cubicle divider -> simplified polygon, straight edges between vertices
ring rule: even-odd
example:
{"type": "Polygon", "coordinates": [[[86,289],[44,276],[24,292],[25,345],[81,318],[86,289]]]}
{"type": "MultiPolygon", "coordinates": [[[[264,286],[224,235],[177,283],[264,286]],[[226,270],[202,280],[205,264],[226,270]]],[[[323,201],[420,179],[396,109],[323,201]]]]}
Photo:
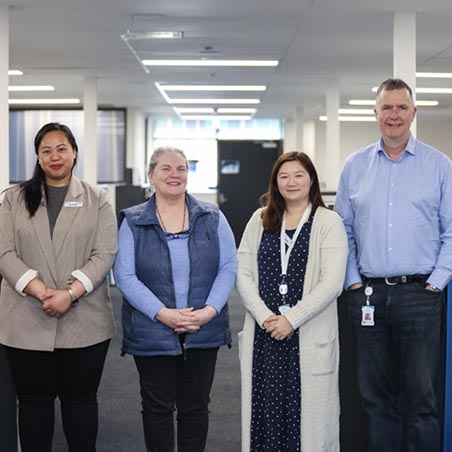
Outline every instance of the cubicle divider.
{"type": "Polygon", "coordinates": [[[452,282],[448,285],[447,304],[447,319],[446,340],[446,358],[445,381],[445,393],[444,416],[444,444],[443,451],[448,452],[452,451],[452,282]]]}
{"type": "Polygon", "coordinates": [[[0,450],[3,452],[17,452],[17,441],[16,418],[16,398],[15,393],[11,379],[9,368],[4,348],[0,344],[0,445],[1,443],[0,450]]]}

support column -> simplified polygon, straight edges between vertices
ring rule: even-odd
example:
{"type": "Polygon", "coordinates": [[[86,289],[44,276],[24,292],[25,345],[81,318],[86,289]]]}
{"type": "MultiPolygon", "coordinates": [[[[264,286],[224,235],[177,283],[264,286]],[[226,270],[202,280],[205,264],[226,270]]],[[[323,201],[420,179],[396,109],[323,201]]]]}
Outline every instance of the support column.
{"type": "Polygon", "coordinates": [[[83,179],[87,182],[96,185],[97,183],[97,79],[94,77],[86,77],[84,81],[84,93],[83,97],[84,115],[84,132],[83,179]]]}
{"type": "Polygon", "coordinates": [[[326,126],[326,153],[325,158],[326,178],[325,182],[327,191],[336,191],[338,183],[340,168],[339,164],[340,160],[340,133],[338,112],[340,99],[339,98],[339,89],[338,82],[335,80],[329,82],[327,90],[327,97],[326,101],[327,105],[327,118],[328,118],[326,126]]]}
{"type": "Polygon", "coordinates": [[[0,131],[0,192],[9,186],[9,117],[8,94],[8,80],[9,58],[9,7],[6,5],[0,5],[0,131]]]}
{"type": "Polygon", "coordinates": [[[314,164],[316,159],[316,135],[315,121],[303,121],[303,140],[302,149],[305,153],[309,155],[314,164]]]}
{"type": "MultiPolygon", "coordinates": [[[[404,80],[413,89],[413,100],[416,101],[416,14],[413,12],[395,12],[393,19],[393,76],[404,80]]],[[[416,137],[416,118],[412,124],[411,131],[416,137]]]]}
{"type": "Polygon", "coordinates": [[[304,151],[303,144],[303,124],[304,112],[302,108],[298,107],[297,107],[295,111],[295,145],[294,150],[297,151],[304,151]]]}
{"type": "Polygon", "coordinates": [[[145,184],[147,181],[146,173],[147,174],[146,149],[145,145],[146,127],[146,122],[144,113],[140,109],[129,107],[131,108],[127,108],[127,130],[126,153],[126,167],[133,170],[133,185],[139,186],[145,184]]]}
{"type": "Polygon", "coordinates": [[[286,119],[285,122],[284,140],[283,147],[283,152],[289,152],[294,150],[296,146],[296,134],[295,130],[296,126],[296,120],[294,119],[286,119]]]}

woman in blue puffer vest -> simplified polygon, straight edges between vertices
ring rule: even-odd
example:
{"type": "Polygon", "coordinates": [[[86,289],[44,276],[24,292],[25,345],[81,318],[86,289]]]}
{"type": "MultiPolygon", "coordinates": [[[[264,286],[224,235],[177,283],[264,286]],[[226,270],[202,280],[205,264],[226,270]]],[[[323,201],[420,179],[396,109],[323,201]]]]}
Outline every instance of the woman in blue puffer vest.
{"type": "Polygon", "coordinates": [[[156,191],[147,202],[122,211],[120,215],[119,249],[114,268],[116,284],[124,297],[122,313],[123,334],[123,351],[133,355],[139,374],[142,400],[145,441],[148,452],[174,452],[174,428],[173,411],[177,409],[177,452],[201,452],[205,450],[208,425],[208,404],[219,346],[231,344],[231,335],[228,322],[227,299],[234,285],[236,270],[236,249],[233,234],[224,216],[215,205],[198,201],[186,192],[188,166],[186,158],[182,151],[176,148],[164,147],[154,150],[149,167],[149,181],[156,191]]]}

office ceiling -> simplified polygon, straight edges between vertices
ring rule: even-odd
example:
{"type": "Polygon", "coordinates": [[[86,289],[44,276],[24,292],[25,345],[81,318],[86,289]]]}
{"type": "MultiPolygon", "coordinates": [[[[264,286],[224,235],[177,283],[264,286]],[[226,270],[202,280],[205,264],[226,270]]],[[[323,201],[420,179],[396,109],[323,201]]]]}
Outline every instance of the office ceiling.
{"type": "MultiPolygon", "coordinates": [[[[303,108],[306,118],[316,118],[325,112],[325,95],[329,80],[337,79],[341,94],[341,106],[346,107],[350,98],[373,98],[371,88],[392,74],[393,11],[417,11],[417,56],[418,72],[452,71],[452,2],[448,0],[372,0],[46,0],[0,0],[1,5],[10,4],[10,69],[21,69],[25,75],[10,78],[10,85],[37,84],[56,86],[52,93],[10,93],[10,98],[33,97],[83,97],[83,82],[85,77],[96,77],[98,81],[98,101],[101,106],[120,107],[136,107],[150,115],[176,117],[172,107],[168,105],[156,87],[154,82],[178,84],[264,84],[268,86],[267,91],[245,97],[260,97],[256,118],[292,118],[296,108],[303,108]],[[202,57],[216,59],[277,59],[280,66],[267,68],[204,68],[150,67],[147,74],[136,55],[149,59],[189,59],[202,57]],[[184,39],[129,41],[130,48],[120,36],[128,32],[165,31],[183,31],[184,39]]],[[[452,94],[431,95],[419,94],[417,99],[436,99],[441,104],[428,112],[452,115],[452,94]]],[[[452,87],[452,80],[418,79],[418,86],[437,86],[452,87]]]]}

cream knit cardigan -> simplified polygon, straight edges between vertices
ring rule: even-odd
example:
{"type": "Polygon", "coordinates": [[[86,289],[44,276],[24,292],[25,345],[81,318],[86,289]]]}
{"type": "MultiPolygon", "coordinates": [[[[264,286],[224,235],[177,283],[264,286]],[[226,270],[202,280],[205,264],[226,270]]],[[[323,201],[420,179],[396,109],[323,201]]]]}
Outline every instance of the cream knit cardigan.
{"type": "MultiPolygon", "coordinates": [[[[341,293],[344,281],[348,248],[345,230],[341,219],[334,211],[319,207],[314,216],[309,245],[309,254],[305,276],[303,298],[285,315],[292,326],[299,331],[300,369],[301,379],[301,452],[339,452],[339,403],[338,380],[339,350],[337,309],[336,300],[341,293]]],[[[252,215],[245,229],[238,252],[237,288],[246,309],[246,313],[243,331],[239,333],[239,351],[241,372],[242,408],[242,452],[250,452],[252,364],[255,323],[261,326],[272,313],[259,296],[258,283],[258,264],[257,255],[263,231],[261,216],[261,208],[252,215]]]]}

